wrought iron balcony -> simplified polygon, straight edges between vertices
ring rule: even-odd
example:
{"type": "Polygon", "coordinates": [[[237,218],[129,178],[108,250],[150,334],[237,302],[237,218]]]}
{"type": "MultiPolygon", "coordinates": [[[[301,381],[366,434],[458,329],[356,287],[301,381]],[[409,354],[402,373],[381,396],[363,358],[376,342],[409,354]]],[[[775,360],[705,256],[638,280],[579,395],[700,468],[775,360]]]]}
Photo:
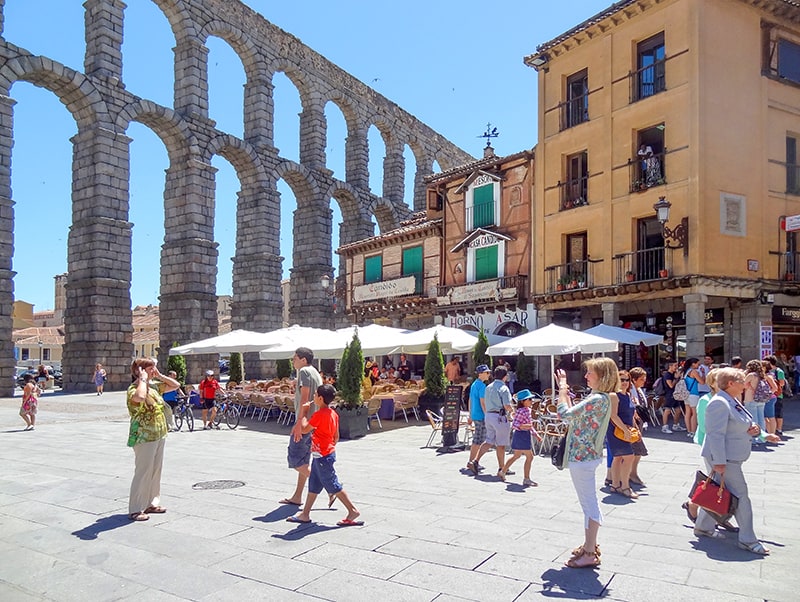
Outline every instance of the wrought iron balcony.
{"type": "Polygon", "coordinates": [[[782,280],[791,281],[800,280],[800,256],[800,252],[790,252],[776,253],[772,253],[778,256],[778,278],[782,280]]]}
{"type": "Polygon", "coordinates": [[[439,285],[437,292],[437,304],[441,306],[473,304],[481,304],[511,302],[522,304],[527,303],[528,295],[528,276],[523,274],[508,276],[457,285],[439,285]]]}
{"type": "Polygon", "coordinates": [[[558,105],[559,115],[559,123],[560,131],[576,126],[589,120],[588,101],[589,93],[588,92],[578,95],[563,102],[558,105]]]}
{"type": "Polygon", "coordinates": [[[633,103],[666,90],[666,59],[662,59],[630,73],[630,82],[631,86],[630,97],[630,102],[633,103]]]}
{"type": "Polygon", "coordinates": [[[594,268],[594,264],[600,262],[600,260],[595,261],[589,260],[583,260],[545,267],[545,280],[546,292],[550,293],[557,292],[562,292],[580,289],[593,288],[595,281],[594,268]]]}
{"type": "Polygon", "coordinates": [[[673,249],[665,247],[659,247],[615,255],[613,259],[613,276],[615,284],[656,280],[666,278],[672,275],[672,255],[673,249]]]}
{"type": "Polygon", "coordinates": [[[578,207],[588,205],[588,176],[583,176],[577,178],[568,180],[565,182],[558,182],[558,187],[560,191],[560,212],[578,207]]]}
{"type": "Polygon", "coordinates": [[[650,188],[666,184],[665,158],[667,153],[666,149],[660,153],[655,153],[645,158],[637,156],[629,160],[629,169],[631,185],[630,192],[641,192],[650,188]]]}
{"type": "Polygon", "coordinates": [[[471,231],[478,228],[496,225],[495,222],[495,204],[493,200],[491,203],[484,203],[467,207],[466,212],[466,222],[467,230],[471,231]]]}

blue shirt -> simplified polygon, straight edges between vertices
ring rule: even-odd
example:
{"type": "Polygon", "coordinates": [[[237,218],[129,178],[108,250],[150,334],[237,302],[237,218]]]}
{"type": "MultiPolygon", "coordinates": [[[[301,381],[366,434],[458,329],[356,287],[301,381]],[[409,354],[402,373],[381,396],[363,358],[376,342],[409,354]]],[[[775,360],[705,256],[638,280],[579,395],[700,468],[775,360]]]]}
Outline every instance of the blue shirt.
{"type": "Polygon", "coordinates": [[[486,383],[479,378],[474,380],[470,389],[470,418],[474,421],[485,421],[485,415],[479,399],[485,397],[486,383]]]}
{"type": "Polygon", "coordinates": [[[484,396],[484,401],[487,412],[497,412],[505,406],[511,406],[511,394],[509,389],[501,379],[497,379],[487,386],[484,396]]]}

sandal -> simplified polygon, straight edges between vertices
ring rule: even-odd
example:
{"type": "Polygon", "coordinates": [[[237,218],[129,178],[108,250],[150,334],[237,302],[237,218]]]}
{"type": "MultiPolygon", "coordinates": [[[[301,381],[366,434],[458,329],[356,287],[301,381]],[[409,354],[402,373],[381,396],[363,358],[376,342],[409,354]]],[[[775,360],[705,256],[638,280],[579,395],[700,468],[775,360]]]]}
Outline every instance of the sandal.
{"type": "Polygon", "coordinates": [[[685,502],[680,506],[686,511],[688,519],[693,523],[695,523],[697,517],[692,515],[690,511],[689,502],[685,502]]]}
{"type": "Polygon", "coordinates": [[[761,556],[766,556],[770,554],[770,550],[764,547],[761,542],[758,541],[748,544],[742,542],[738,542],[738,547],[742,549],[761,556]]]}
{"type": "Polygon", "coordinates": [[[588,553],[584,550],[582,554],[576,557],[571,558],[564,564],[570,568],[594,568],[600,565],[601,561],[598,555],[594,553],[588,553]]]}
{"type": "Polygon", "coordinates": [[[130,513],[129,518],[133,521],[137,522],[141,522],[149,520],[149,516],[146,514],[142,512],[139,512],[135,513],[130,513]]]}
{"type": "Polygon", "coordinates": [[[638,499],[639,495],[632,491],[630,487],[622,489],[618,488],[614,488],[615,490],[614,492],[619,494],[630,499],[638,499]]]}
{"type": "Polygon", "coordinates": [[[696,528],[693,531],[694,535],[698,537],[707,537],[713,539],[724,539],[725,537],[723,534],[715,530],[713,531],[706,531],[696,528]]]}
{"type": "Polygon", "coordinates": [[[739,531],[739,527],[734,526],[728,521],[723,521],[725,522],[720,522],[719,521],[718,526],[728,532],[734,533],[738,533],[739,531]]]}
{"type": "Polygon", "coordinates": [[[161,514],[166,513],[167,509],[160,506],[151,506],[144,510],[145,515],[146,514],[161,514]]]}
{"type": "MultiPolygon", "coordinates": [[[[585,551],[582,544],[571,551],[571,558],[575,559],[581,556],[585,551]]],[[[601,555],[601,551],[598,543],[595,546],[595,555],[599,558],[601,555]]]]}

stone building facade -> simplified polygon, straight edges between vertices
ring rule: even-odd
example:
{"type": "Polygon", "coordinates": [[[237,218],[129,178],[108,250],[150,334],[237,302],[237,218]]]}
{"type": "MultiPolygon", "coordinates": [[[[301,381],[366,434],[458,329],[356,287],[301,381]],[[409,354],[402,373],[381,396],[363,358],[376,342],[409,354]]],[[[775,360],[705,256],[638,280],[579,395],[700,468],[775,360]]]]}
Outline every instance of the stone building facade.
{"type": "MultiPolygon", "coordinates": [[[[110,368],[110,389],[128,385],[126,368],[133,354],[130,289],[132,225],[129,220],[129,125],[135,121],[152,129],[165,144],[169,158],[164,199],[165,223],[181,222],[182,228],[167,228],[161,255],[160,342],[162,356],[173,340],[200,340],[216,334],[217,245],[213,237],[215,154],[233,164],[241,184],[233,275],[232,327],[264,331],[281,327],[280,199],[276,183],[284,178],[296,196],[290,321],[319,327],[327,321],[333,308],[319,285],[322,275],[333,273],[331,252],[332,200],[338,203],[343,217],[339,240],[344,244],[374,235],[373,215],[382,231],[394,228],[410,213],[404,199],[404,145],[409,145],[416,159],[414,209],[424,207],[424,177],[431,173],[434,160],[445,170],[470,160],[470,156],[403,110],[237,0],[154,0],[174,32],[174,105],[162,106],[127,89],[122,77],[122,45],[126,4],[120,0],[85,0],[85,56],[83,72],[73,70],[45,56],[35,56],[2,36],[4,0],[0,0],[0,383],[10,383],[14,365],[10,326],[13,294],[14,203],[10,187],[14,104],[11,87],[22,80],[52,91],[68,109],[78,125],[73,141],[72,221],[68,242],[68,273],[65,308],[64,389],[86,388],[84,370],[99,360],[110,368]],[[208,115],[207,40],[212,35],[230,44],[242,62],[246,76],[243,111],[244,136],[240,138],[218,129],[208,115]],[[282,158],[273,143],[273,74],[283,72],[297,88],[301,99],[299,163],[282,158]],[[347,125],[345,182],[333,178],[326,166],[326,104],[330,101],[341,110],[347,125]],[[386,149],[382,195],[369,192],[367,132],[373,124],[381,133],[386,149]]],[[[198,372],[209,357],[189,361],[190,380],[198,372]]]]}

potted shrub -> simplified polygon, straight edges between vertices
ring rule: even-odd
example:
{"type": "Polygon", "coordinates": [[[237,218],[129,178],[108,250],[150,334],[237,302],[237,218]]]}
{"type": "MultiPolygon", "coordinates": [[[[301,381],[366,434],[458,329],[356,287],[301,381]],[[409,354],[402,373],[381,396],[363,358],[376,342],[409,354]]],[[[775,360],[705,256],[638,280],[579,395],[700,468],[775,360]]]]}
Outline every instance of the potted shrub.
{"type": "MultiPolygon", "coordinates": [[[[176,372],[178,381],[182,386],[185,384],[187,371],[185,357],[178,355],[168,357],[167,366],[168,371],[171,370],[176,372]]],[[[177,342],[173,342],[173,347],[179,346],[177,342]]]]}
{"type": "Polygon", "coordinates": [[[516,373],[515,392],[524,389],[533,389],[536,378],[536,366],[534,358],[526,356],[522,352],[518,355],[515,372],[516,373]]]}
{"type": "Polygon", "coordinates": [[[662,278],[667,278],[669,275],[669,271],[666,269],[663,269],[659,270],[659,277],[662,278]]]}
{"type": "Polygon", "coordinates": [[[570,281],[568,277],[566,276],[562,276],[558,281],[558,282],[556,287],[557,291],[562,291],[566,288],[570,281]]]}
{"type": "Polygon", "coordinates": [[[365,436],[367,432],[367,409],[364,403],[362,393],[362,386],[364,359],[359,338],[356,330],[350,343],[345,347],[340,365],[337,384],[341,400],[336,409],[339,419],[339,434],[341,439],[352,439],[365,436]]]}
{"type": "Polygon", "coordinates": [[[491,358],[486,353],[486,349],[490,346],[484,330],[482,328],[479,334],[477,342],[473,351],[473,362],[476,367],[482,364],[485,364],[491,367],[491,358]]]}
{"type": "Polygon", "coordinates": [[[792,272],[787,272],[785,275],[785,280],[788,281],[793,281],[795,280],[794,273],[792,272]]]}
{"type": "Polygon", "coordinates": [[[628,282],[633,282],[635,278],[635,274],[631,271],[630,270],[625,273],[625,280],[628,282]]]}
{"type": "Polygon", "coordinates": [[[441,409],[444,404],[444,397],[448,383],[444,373],[444,361],[437,335],[435,335],[428,348],[424,371],[425,392],[420,396],[419,401],[420,410],[424,413],[427,409],[437,413],[441,413],[441,409]]]}
{"type": "Polygon", "coordinates": [[[245,373],[242,358],[242,354],[238,352],[232,352],[230,356],[230,360],[229,381],[234,381],[238,383],[243,383],[245,379],[245,373]]]}
{"type": "Polygon", "coordinates": [[[281,359],[276,361],[276,374],[278,379],[281,379],[290,377],[292,372],[292,367],[291,360],[287,359],[281,359]]]}

